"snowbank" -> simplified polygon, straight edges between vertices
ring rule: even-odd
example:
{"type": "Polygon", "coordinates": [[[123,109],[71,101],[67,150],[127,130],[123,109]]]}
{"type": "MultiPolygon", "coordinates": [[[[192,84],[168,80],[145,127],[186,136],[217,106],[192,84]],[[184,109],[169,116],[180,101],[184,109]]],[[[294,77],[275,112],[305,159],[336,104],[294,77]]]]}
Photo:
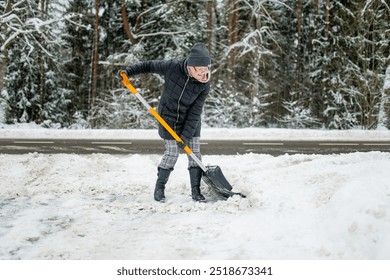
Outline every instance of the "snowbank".
{"type": "Polygon", "coordinates": [[[216,199],[213,193],[204,188],[207,204],[191,202],[185,156],[181,156],[167,186],[167,202],[163,204],[154,201],[152,195],[159,155],[134,155],[124,156],[95,154],[91,155],[45,155],[39,154],[17,155],[0,155],[0,259],[390,259],[390,154],[377,152],[337,155],[286,155],[275,157],[263,154],[251,154],[232,156],[205,156],[203,162],[219,165],[235,190],[247,194],[247,198],[233,197],[226,201],[216,199]]]}
{"type": "MultiPolygon", "coordinates": [[[[242,129],[232,128],[202,128],[202,140],[226,140],[230,139],[259,140],[337,140],[343,141],[354,140],[379,140],[390,139],[390,130],[321,130],[299,129],[243,128],[242,129]]],[[[156,129],[139,129],[121,130],[87,129],[83,130],[61,129],[46,129],[36,125],[26,124],[19,124],[11,126],[0,124],[0,139],[18,138],[33,139],[104,139],[160,139],[156,129]]]]}

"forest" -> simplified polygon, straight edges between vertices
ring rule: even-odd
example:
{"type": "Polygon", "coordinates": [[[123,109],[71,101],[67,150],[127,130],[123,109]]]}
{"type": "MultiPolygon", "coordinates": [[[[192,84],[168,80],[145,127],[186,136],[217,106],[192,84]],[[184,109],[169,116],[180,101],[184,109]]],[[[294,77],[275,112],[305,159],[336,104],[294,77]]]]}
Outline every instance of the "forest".
{"type": "MultiPolygon", "coordinates": [[[[386,0],[199,0],[105,0],[0,0],[0,124],[28,123],[33,122],[49,128],[97,128],[120,129],[156,127],[156,122],[123,86],[118,77],[118,71],[139,61],[186,58],[193,43],[202,42],[208,46],[212,59],[211,91],[205,105],[202,119],[205,127],[258,127],[328,129],[390,129],[390,3],[386,0]]],[[[157,107],[164,79],[151,74],[134,77],[132,82],[151,105],[157,107]]]]}

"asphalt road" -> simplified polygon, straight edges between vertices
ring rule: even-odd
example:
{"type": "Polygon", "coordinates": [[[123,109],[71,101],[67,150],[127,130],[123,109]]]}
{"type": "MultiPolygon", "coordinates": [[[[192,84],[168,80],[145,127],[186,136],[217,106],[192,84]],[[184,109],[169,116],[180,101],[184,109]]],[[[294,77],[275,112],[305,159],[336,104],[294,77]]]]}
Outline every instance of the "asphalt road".
{"type": "MultiPolygon", "coordinates": [[[[377,151],[390,152],[390,141],[294,141],[256,141],[234,140],[206,140],[201,142],[201,152],[205,155],[226,155],[251,153],[261,153],[274,155],[289,154],[326,154],[377,151]]],[[[56,139],[0,139],[0,154],[20,154],[37,152],[50,154],[57,153],[64,153],[87,154],[96,153],[119,154],[161,154],[165,151],[162,140],[104,140],[56,139]]]]}

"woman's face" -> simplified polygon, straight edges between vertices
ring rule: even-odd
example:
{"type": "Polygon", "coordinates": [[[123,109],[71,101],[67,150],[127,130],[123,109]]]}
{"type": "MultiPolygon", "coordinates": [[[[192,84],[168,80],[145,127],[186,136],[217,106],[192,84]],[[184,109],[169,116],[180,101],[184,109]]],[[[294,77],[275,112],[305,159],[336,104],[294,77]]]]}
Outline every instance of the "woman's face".
{"type": "Polygon", "coordinates": [[[210,69],[207,67],[200,66],[198,67],[194,66],[189,66],[188,68],[191,76],[200,82],[205,83],[207,83],[210,79],[210,69]]]}

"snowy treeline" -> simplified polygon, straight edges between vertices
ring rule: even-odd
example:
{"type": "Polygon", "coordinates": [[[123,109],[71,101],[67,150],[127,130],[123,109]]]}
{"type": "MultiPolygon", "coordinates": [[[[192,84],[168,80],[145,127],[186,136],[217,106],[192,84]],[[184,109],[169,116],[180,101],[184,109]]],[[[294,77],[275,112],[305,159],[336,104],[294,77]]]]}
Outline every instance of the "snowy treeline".
{"type": "MultiPolygon", "coordinates": [[[[384,0],[354,0],[348,1],[304,0],[206,0],[202,1],[184,0],[163,1],[159,0],[0,0],[0,122],[38,122],[48,126],[114,128],[146,128],[154,126],[155,122],[126,90],[116,78],[118,70],[141,60],[179,58],[186,57],[194,42],[204,42],[209,46],[213,59],[212,90],[205,107],[204,123],[212,127],[275,127],[344,129],[349,128],[390,128],[390,71],[389,67],[390,49],[390,5],[384,0]]],[[[162,79],[152,74],[135,78],[134,83],[153,106],[157,105],[162,83],[162,79]]]]}

